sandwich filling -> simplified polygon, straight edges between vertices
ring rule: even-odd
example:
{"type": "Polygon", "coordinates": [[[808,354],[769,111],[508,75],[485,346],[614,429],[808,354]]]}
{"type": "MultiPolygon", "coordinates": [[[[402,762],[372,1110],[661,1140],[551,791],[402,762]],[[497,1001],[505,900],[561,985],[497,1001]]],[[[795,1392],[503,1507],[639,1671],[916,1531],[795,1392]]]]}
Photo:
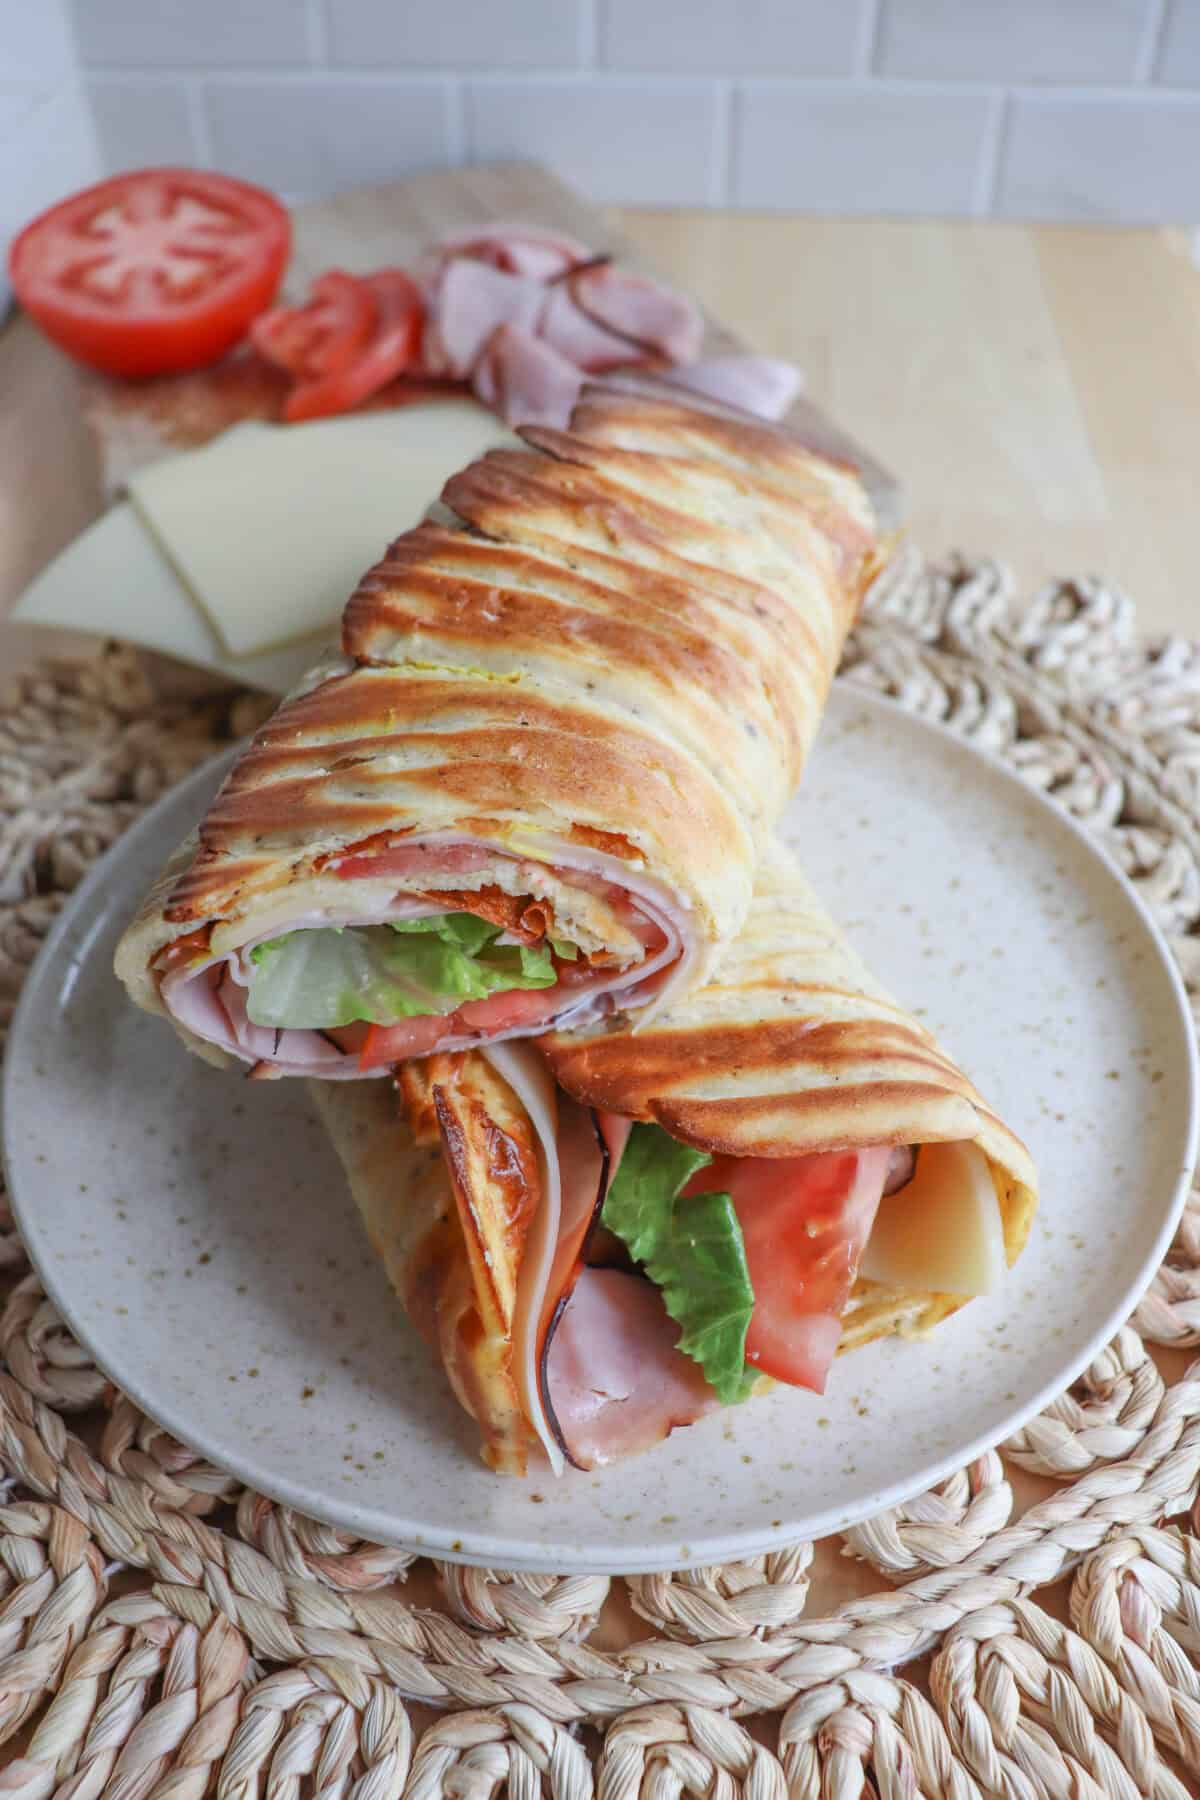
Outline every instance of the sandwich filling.
{"type": "Polygon", "coordinates": [[[187,1031],[252,1065],[253,1072],[345,1078],[385,1073],[400,1060],[595,1022],[614,1006],[644,1006],[683,979],[693,960],[687,910],[659,884],[607,851],[573,849],[551,867],[478,841],[428,839],[358,846],[321,859],[308,877],[282,890],[279,906],[189,932],[161,950],[153,965],[162,1005],[187,1031]]]}
{"type": "Polygon", "coordinates": [[[992,1290],[1006,1266],[996,1185],[986,1156],[972,1143],[867,1147],[780,1158],[719,1157],[673,1138],[660,1127],[594,1111],[565,1096],[532,1046],[498,1045],[476,1058],[440,1057],[398,1071],[398,1085],[417,1141],[442,1142],[468,1262],[485,1280],[477,1315],[462,1341],[440,1347],[460,1397],[483,1426],[486,1459],[505,1472],[523,1472],[527,1452],[539,1443],[553,1467],[592,1468],[641,1451],[714,1408],[746,1398],[763,1376],[821,1393],[838,1349],[845,1309],[860,1276],[968,1295],[992,1290]],[[509,1299],[499,1310],[491,1299],[502,1285],[509,1299]]]}

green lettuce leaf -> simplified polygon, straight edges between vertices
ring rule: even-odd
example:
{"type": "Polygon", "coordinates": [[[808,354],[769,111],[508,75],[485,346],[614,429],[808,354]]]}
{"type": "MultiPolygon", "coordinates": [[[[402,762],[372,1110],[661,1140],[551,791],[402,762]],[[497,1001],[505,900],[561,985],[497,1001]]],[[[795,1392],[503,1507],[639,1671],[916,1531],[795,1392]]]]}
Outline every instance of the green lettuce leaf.
{"type": "Polygon", "coordinates": [[[331,1029],[357,1022],[391,1024],[408,1017],[451,1013],[464,1003],[501,991],[552,987],[557,979],[548,945],[497,944],[500,928],[467,913],[451,913],[382,926],[305,929],[262,943],[252,953],[246,1012],[254,1024],[277,1028],[331,1029]]]}
{"type": "Polygon", "coordinates": [[[741,1228],[728,1193],[707,1193],[684,1197],[680,1192],[695,1173],[711,1164],[712,1157],[677,1142],[657,1125],[635,1124],[602,1208],[602,1222],[622,1240],[660,1290],[669,1315],[682,1327],[678,1346],[700,1364],[710,1385],[725,1405],[745,1398],[757,1376],[745,1363],[745,1341],[754,1303],[741,1228]]]}

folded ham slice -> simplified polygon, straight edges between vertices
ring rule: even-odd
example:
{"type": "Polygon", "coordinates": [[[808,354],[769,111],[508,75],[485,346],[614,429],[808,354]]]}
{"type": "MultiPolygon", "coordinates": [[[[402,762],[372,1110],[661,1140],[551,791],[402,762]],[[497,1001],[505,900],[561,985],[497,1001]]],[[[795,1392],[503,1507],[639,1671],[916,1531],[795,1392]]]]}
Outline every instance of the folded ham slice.
{"type": "Polygon", "coordinates": [[[702,359],[663,373],[661,377],[668,385],[767,420],[778,420],[786,415],[803,386],[803,376],[795,365],[782,360],[751,355],[736,354],[702,359]]]}
{"type": "Polygon", "coordinates": [[[428,312],[421,358],[427,373],[465,379],[499,326],[511,325],[533,332],[546,301],[546,288],[530,276],[509,274],[486,263],[456,256],[445,265],[438,279],[435,298],[428,312]]]}
{"type": "Polygon", "coordinates": [[[548,282],[580,263],[590,260],[593,252],[579,240],[569,235],[518,222],[497,222],[484,228],[472,228],[443,236],[426,256],[426,264],[435,270],[452,257],[476,259],[506,272],[548,282]]]}
{"type": "Polygon", "coordinates": [[[698,1364],[677,1348],[678,1328],[666,1311],[657,1288],[646,1278],[614,1269],[585,1268],[567,1302],[548,1353],[545,1383],[560,1431],[576,1468],[588,1470],[649,1450],[677,1427],[693,1423],[719,1405],[698,1364]]]}
{"type": "Polygon", "coordinates": [[[504,324],[494,330],[472,369],[472,386],[478,398],[509,425],[542,424],[557,426],[569,418],[585,380],[580,367],[551,342],[518,325],[504,324]]]}

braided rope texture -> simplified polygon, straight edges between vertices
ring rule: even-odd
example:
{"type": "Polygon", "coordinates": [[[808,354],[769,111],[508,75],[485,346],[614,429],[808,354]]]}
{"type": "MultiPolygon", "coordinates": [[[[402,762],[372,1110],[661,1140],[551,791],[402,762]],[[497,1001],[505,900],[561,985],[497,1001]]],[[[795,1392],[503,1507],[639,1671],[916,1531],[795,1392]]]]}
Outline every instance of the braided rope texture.
{"type": "MultiPolygon", "coordinates": [[[[516,1799],[823,1800],[1195,1795],[1200,1783],[1200,1362],[1166,1381],[1147,1345],[1182,1351],[1200,1344],[1200,1192],[1194,1191],[1172,1248],[1135,1315],[1069,1390],[1007,1442],[920,1497],[849,1530],[834,1544],[875,1588],[820,1615],[808,1609],[815,1548],[804,1543],[738,1564],[624,1579],[538,1576],[426,1563],[322,1525],[245,1489],[150,1421],[90,1363],[31,1272],[0,1189],[0,1735],[1,1800],[486,1800],[506,1789],[516,1799]],[[1045,1607],[1036,1591],[1067,1576],[1070,1590],[1045,1607]]],[[[885,693],[998,755],[1098,834],[1159,920],[1200,1005],[1200,648],[1180,639],[1139,643],[1130,602],[1097,580],[1055,582],[1022,604],[1003,568],[989,562],[929,564],[910,549],[878,581],[847,651],[842,678],[885,693]]],[[[134,653],[111,646],[91,661],[44,663],[0,702],[0,1035],[51,919],[91,864],[174,780],[262,718],[261,696],[157,700],[134,653]]]]}

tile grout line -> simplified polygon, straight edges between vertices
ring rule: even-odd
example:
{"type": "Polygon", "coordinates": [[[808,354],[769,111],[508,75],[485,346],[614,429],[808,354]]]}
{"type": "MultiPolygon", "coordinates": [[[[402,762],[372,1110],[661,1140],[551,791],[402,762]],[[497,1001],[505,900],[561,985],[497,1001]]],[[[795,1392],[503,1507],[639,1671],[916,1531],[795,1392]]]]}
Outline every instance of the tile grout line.
{"type": "Polygon", "coordinates": [[[307,0],[306,19],[306,33],[310,63],[314,68],[323,70],[329,68],[329,20],[323,0],[307,0]]]}
{"type": "Polygon", "coordinates": [[[598,70],[600,63],[600,35],[599,0],[580,0],[578,53],[581,70],[598,70]]]}
{"type": "MultiPolygon", "coordinates": [[[[286,90],[316,79],[349,87],[381,81],[431,85],[453,79],[469,81],[482,88],[517,84],[552,89],[583,81],[601,91],[633,88],[677,92],[710,88],[715,81],[730,79],[716,73],[647,71],[519,66],[500,69],[487,65],[451,67],[389,63],[375,66],[290,64],[285,66],[97,63],[81,68],[80,78],[99,82],[125,80],[173,82],[195,78],[238,86],[262,85],[286,90]]],[[[990,77],[921,78],[854,73],[840,76],[743,75],[736,78],[740,88],[808,95],[883,93],[912,98],[989,97],[997,91],[997,81],[990,77]]],[[[1132,77],[1124,82],[1041,82],[1012,79],[1004,85],[1010,94],[1050,101],[1106,102],[1170,100],[1200,104],[1200,84],[1155,83],[1151,94],[1132,77]]]]}
{"type": "Polygon", "coordinates": [[[1170,0],[1150,0],[1145,20],[1136,53],[1132,80],[1136,83],[1144,85],[1153,82],[1156,68],[1165,38],[1170,0]]]}
{"type": "Polygon", "coordinates": [[[718,206],[729,206],[732,189],[732,178],[734,83],[727,78],[719,78],[713,84],[715,101],[713,143],[713,164],[710,179],[710,192],[707,204],[718,206]]]}
{"type": "Polygon", "coordinates": [[[1002,89],[994,97],[985,126],[971,200],[971,217],[986,218],[993,214],[1004,153],[1007,146],[1008,130],[1011,114],[1011,95],[1002,89]]]}
{"type": "Polygon", "coordinates": [[[194,151],[201,167],[211,168],[215,166],[215,162],[210,121],[202,76],[192,76],[184,80],[184,94],[194,151]]]}
{"type": "Polygon", "coordinates": [[[465,166],[469,161],[466,94],[466,80],[458,75],[447,84],[447,108],[448,148],[451,162],[458,166],[465,166]]]}
{"type": "Polygon", "coordinates": [[[853,49],[851,77],[870,77],[876,72],[875,65],[883,0],[862,0],[853,49]]]}

